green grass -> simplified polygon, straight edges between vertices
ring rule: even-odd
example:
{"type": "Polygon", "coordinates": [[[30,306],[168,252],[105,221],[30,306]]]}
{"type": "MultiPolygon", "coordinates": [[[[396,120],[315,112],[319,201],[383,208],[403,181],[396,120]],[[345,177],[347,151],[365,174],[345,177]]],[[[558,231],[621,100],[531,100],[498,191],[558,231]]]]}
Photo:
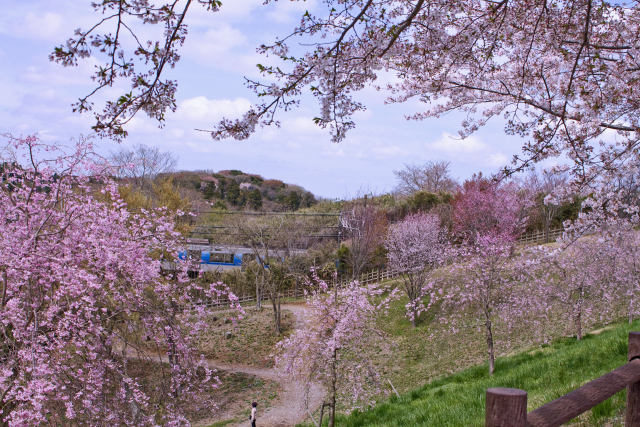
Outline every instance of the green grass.
{"type": "Polygon", "coordinates": [[[264,306],[260,312],[254,308],[246,309],[246,315],[235,324],[226,319],[231,316],[229,312],[216,312],[208,316],[206,320],[209,326],[200,336],[199,350],[208,358],[227,363],[236,363],[260,367],[271,367],[273,363],[272,354],[275,348],[275,344],[291,331],[294,319],[292,314],[286,310],[282,309],[282,326],[284,330],[284,335],[275,335],[273,324],[273,312],[270,306],[264,306]],[[225,337],[226,332],[232,333],[230,338],[225,337]]]}
{"type": "Polygon", "coordinates": [[[207,426],[208,427],[224,427],[237,422],[240,421],[237,419],[230,419],[228,420],[216,422],[207,426]]]}
{"type": "MultiPolygon", "coordinates": [[[[367,426],[484,426],[485,389],[492,387],[510,387],[523,389],[528,392],[528,411],[532,410],[626,363],[628,330],[640,330],[640,322],[636,322],[630,328],[628,324],[619,324],[598,334],[587,335],[580,343],[573,338],[564,338],[547,345],[512,356],[498,358],[495,375],[489,378],[486,364],[476,366],[431,382],[423,387],[385,401],[367,411],[362,412],[356,411],[347,416],[341,415],[337,421],[337,425],[346,427],[367,426]]],[[[625,394],[624,390],[573,421],[585,425],[622,425],[621,415],[624,410],[625,394]]]]}
{"type": "Polygon", "coordinates": [[[281,388],[276,382],[241,373],[232,373],[224,371],[218,371],[218,375],[221,381],[221,387],[215,391],[214,398],[221,412],[214,414],[210,408],[206,408],[198,417],[192,417],[191,421],[197,426],[220,427],[239,422],[248,418],[252,401],[260,401],[263,406],[263,410],[269,408],[277,398],[281,388]]]}

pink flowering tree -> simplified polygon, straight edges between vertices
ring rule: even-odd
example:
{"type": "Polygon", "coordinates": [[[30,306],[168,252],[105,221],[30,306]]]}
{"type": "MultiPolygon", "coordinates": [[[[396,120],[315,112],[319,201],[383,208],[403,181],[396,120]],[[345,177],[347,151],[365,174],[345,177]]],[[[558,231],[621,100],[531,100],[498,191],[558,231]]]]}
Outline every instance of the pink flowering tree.
{"type": "Polygon", "coordinates": [[[549,303],[558,308],[558,312],[566,319],[564,325],[571,325],[570,329],[575,335],[578,340],[582,339],[585,326],[592,326],[598,322],[607,322],[612,320],[617,293],[615,275],[616,266],[615,257],[619,250],[599,236],[590,236],[579,240],[563,248],[549,250],[548,257],[542,264],[545,275],[540,287],[543,291],[541,297],[549,303]]]}
{"type": "Polygon", "coordinates": [[[431,290],[427,284],[429,277],[433,270],[442,264],[446,258],[446,253],[449,247],[446,243],[446,231],[442,225],[439,217],[434,214],[418,213],[407,217],[401,221],[391,225],[385,242],[389,264],[394,268],[402,272],[401,276],[404,291],[409,300],[407,304],[407,316],[414,327],[418,318],[423,311],[427,310],[434,298],[429,298],[428,306],[424,306],[424,299],[431,290]]]}
{"type": "MultiPolygon", "coordinates": [[[[313,95],[319,103],[315,123],[331,130],[334,141],[341,141],[354,125],[354,114],[366,107],[356,100],[357,92],[371,86],[386,93],[390,102],[419,102],[424,105],[409,117],[419,120],[458,110],[467,113],[459,131],[465,137],[496,117],[504,117],[505,132],[524,138],[513,170],[550,157],[564,157],[572,161],[572,174],[585,183],[598,172],[617,168],[638,145],[639,119],[638,93],[627,89],[637,79],[636,52],[640,46],[637,37],[640,7],[636,2],[595,2],[588,0],[565,0],[457,1],[419,0],[411,2],[388,0],[327,0],[302,13],[295,27],[259,47],[259,52],[269,57],[257,67],[264,77],[248,81],[260,100],[240,119],[226,118],[212,128],[212,137],[247,138],[261,126],[279,124],[280,113],[295,108],[306,95],[313,95]],[[389,72],[395,77],[379,84],[380,75],[389,72]]],[[[179,50],[188,35],[188,16],[201,6],[214,13],[227,5],[219,0],[176,1],[106,0],[91,3],[97,15],[92,23],[79,27],[67,41],[54,49],[49,58],[69,67],[89,58],[100,62],[94,76],[94,87],[74,105],[76,111],[93,111],[92,100],[128,82],[94,114],[96,132],[117,137],[126,135],[125,126],[140,110],[162,123],[168,110],[175,110],[177,82],[166,78],[166,72],[180,60],[179,50]],[[149,31],[144,25],[161,27],[163,31],[149,31]],[[162,34],[149,39],[146,34],[162,34]]],[[[275,0],[266,0],[266,7],[274,7],[275,0]]]]}
{"type": "Polygon", "coordinates": [[[525,270],[512,255],[513,251],[513,241],[505,239],[504,235],[484,235],[477,238],[475,245],[465,248],[467,257],[461,258],[447,286],[447,290],[443,297],[442,306],[444,310],[440,321],[450,324],[454,331],[470,325],[483,333],[486,339],[489,374],[492,375],[495,369],[495,357],[496,327],[498,323],[508,330],[515,325],[516,320],[531,312],[531,306],[537,303],[533,290],[521,286],[525,279],[521,273],[525,270]]]}
{"type": "Polygon", "coordinates": [[[329,426],[335,426],[336,403],[340,402],[348,408],[367,406],[372,403],[372,398],[380,393],[380,376],[371,360],[371,351],[385,344],[384,336],[376,324],[376,318],[387,309],[390,301],[396,294],[392,292],[384,296],[388,290],[378,285],[362,286],[356,281],[340,288],[328,284],[314,275],[316,287],[307,298],[307,317],[304,328],[300,329],[277,345],[276,367],[283,375],[299,378],[306,386],[307,394],[312,383],[319,382],[326,388],[326,396],[322,406],[318,426],[322,425],[324,409],[329,408],[329,426]]]}
{"type": "Polygon", "coordinates": [[[612,265],[603,272],[611,273],[609,277],[604,278],[612,287],[612,297],[616,299],[616,306],[623,307],[630,324],[640,313],[640,308],[638,302],[640,298],[640,236],[629,220],[619,220],[616,224],[610,225],[604,232],[605,239],[603,243],[602,255],[612,265]]]}
{"type": "Polygon", "coordinates": [[[218,385],[218,380],[194,350],[197,336],[203,327],[203,298],[235,297],[220,284],[197,288],[180,271],[168,277],[161,273],[161,254],[177,254],[180,235],[174,229],[174,225],[162,209],[133,214],[119,197],[116,184],[101,177],[88,141],[82,141],[69,153],[60,153],[33,137],[9,138],[0,159],[0,367],[0,423],[8,425],[131,425],[186,424],[188,414],[203,407],[212,407],[210,391],[218,385]],[[140,364],[153,364],[145,373],[140,364]]]}
{"type": "Polygon", "coordinates": [[[524,230],[526,223],[526,216],[527,208],[531,206],[530,194],[525,190],[518,188],[515,183],[500,183],[494,180],[486,178],[481,175],[475,175],[469,180],[465,181],[460,191],[455,195],[453,203],[453,232],[463,243],[473,245],[478,237],[489,235],[501,236],[505,242],[514,242],[524,230]]]}
{"type": "Polygon", "coordinates": [[[516,239],[524,228],[527,199],[514,184],[501,184],[485,179],[480,176],[464,183],[461,192],[456,195],[454,202],[453,221],[453,230],[462,244],[458,251],[466,256],[459,268],[464,270],[463,279],[452,281],[444,298],[444,308],[449,310],[451,314],[444,316],[443,320],[451,323],[454,328],[465,322],[464,316],[468,315],[477,320],[476,324],[483,330],[486,338],[489,370],[489,374],[493,374],[495,366],[495,324],[497,319],[506,319],[507,326],[532,301],[524,298],[532,295],[517,286],[521,278],[517,273],[523,270],[515,266],[513,255],[516,239]]]}

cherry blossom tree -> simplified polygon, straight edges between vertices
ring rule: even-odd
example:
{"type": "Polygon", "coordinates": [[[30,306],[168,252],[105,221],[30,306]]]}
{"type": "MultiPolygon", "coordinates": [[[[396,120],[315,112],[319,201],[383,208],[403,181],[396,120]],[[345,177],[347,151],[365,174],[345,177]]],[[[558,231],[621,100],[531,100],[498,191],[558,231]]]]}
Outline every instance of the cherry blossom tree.
{"type": "Polygon", "coordinates": [[[617,297],[616,304],[625,307],[630,325],[640,312],[638,305],[640,294],[640,237],[630,221],[620,219],[616,224],[609,227],[604,231],[605,240],[601,246],[605,246],[602,251],[612,265],[607,271],[612,275],[603,279],[611,281],[614,287],[613,297],[617,297]]]}
{"type": "Polygon", "coordinates": [[[522,278],[518,273],[523,270],[518,267],[513,255],[513,241],[500,234],[480,235],[473,246],[465,247],[468,258],[462,258],[452,273],[453,279],[448,281],[442,303],[444,312],[441,316],[441,321],[450,324],[454,330],[470,326],[483,331],[486,339],[489,374],[493,374],[495,367],[495,330],[497,321],[505,322],[507,327],[512,327],[513,321],[525,312],[525,307],[530,305],[522,298],[532,296],[531,292],[521,288],[519,284],[522,278]]]}
{"type": "Polygon", "coordinates": [[[550,233],[551,225],[562,205],[562,201],[556,199],[555,195],[562,187],[566,187],[568,183],[568,178],[566,173],[559,172],[552,169],[547,169],[540,172],[539,174],[536,170],[532,170],[526,178],[523,186],[536,197],[536,209],[537,216],[542,224],[545,235],[545,242],[550,243],[550,233]]]}
{"type": "Polygon", "coordinates": [[[387,309],[389,303],[396,293],[392,292],[384,296],[388,290],[378,285],[362,286],[357,282],[353,282],[343,287],[331,286],[314,274],[315,287],[307,297],[307,316],[304,328],[298,330],[277,344],[276,368],[285,375],[299,378],[306,386],[306,394],[313,382],[320,381],[326,388],[327,392],[325,400],[322,405],[318,426],[322,425],[324,409],[329,408],[329,426],[335,426],[336,403],[341,402],[350,408],[366,406],[373,403],[371,399],[380,393],[380,376],[371,360],[371,351],[385,344],[383,334],[376,325],[376,318],[387,309]]]}
{"type": "Polygon", "coordinates": [[[444,298],[444,307],[449,310],[443,320],[451,323],[455,329],[464,320],[461,313],[466,313],[478,321],[477,325],[483,329],[486,337],[489,369],[489,375],[493,374],[495,365],[494,328],[497,319],[505,320],[507,326],[511,326],[511,321],[524,311],[524,307],[535,305],[534,293],[524,291],[518,285],[522,278],[521,273],[527,270],[518,267],[513,255],[516,239],[523,232],[526,219],[524,215],[528,201],[526,194],[522,194],[513,183],[503,184],[477,176],[464,183],[460,192],[454,199],[453,230],[462,243],[459,252],[466,256],[457,269],[463,269],[467,273],[461,275],[464,279],[452,281],[444,298]]]}
{"type": "MultiPolygon", "coordinates": [[[[260,52],[278,60],[258,66],[265,78],[247,82],[261,99],[239,120],[225,119],[212,129],[212,137],[246,138],[260,126],[277,124],[279,112],[295,108],[307,92],[318,98],[319,112],[314,122],[331,130],[334,141],[340,141],[354,125],[353,114],[365,108],[353,95],[370,85],[387,93],[389,102],[421,101],[426,106],[409,117],[415,119],[433,118],[454,110],[468,113],[461,125],[461,135],[469,135],[494,117],[505,116],[505,133],[523,137],[522,154],[515,156],[512,171],[549,157],[564,156],[571,161],[572,174],[584,183],[600,172],[623,163],[638,145],[639,116],[638,95],[632,88],[640,72],[637,61],[640,6],[635,2],[609,2],[589,0],[486,1],[482,0],[401,2],[392,0],[329,0],[304,13],[292,32],[259,47],[260,52]],[[391,75],[384,84],[375,82],[382,75],[391,75]]],[[[166,69],[178,63],[178,50],[188,33],[184,17],[197,3],[214,12],[221,8],[220,0],[177,1],[107,0],[93,3],[99,18],[94,26],[76,30],[75,34],[52,52],[51,59],[69,67],[90,56],[98,56],[104,63],[95,71],[96,88],[74,106],[79,112],[91,109],[90,98],[102,90],[113,86],[118,79],[130,80],[131,90],[108,102],[101,113],[96,113],[95,131],[120,137],[125,134],[124,126],[140,109],[162,122],[165,112],[175,108],[176,82],[160,78],[166,69]],[[145,42],[139,27],[132,24],[161,25],[164,35],[145,42]]]]}
{"type": "Polygon", "coordinates": [[[579,240],[565,247],[558,249],[550,249],[548,256],[543,263],[544,279],[540,284],[543,291],[539,297],[560,308],[560,312],[567,318],[566,324],[571,325],[577,339],[581,341],[585,325],[592,325],[597,322],[607,322],[612,320],[613,306],[616,301],[615,260],[617,253],[617,248],[602,237],[590,236],[579,240]]]}
{"type": "Polygon", "coordinates": [[[402,281],[404,290],[409,300],[407,307],[407,315],[414,327],[421,312],[426,310],[423,299],[428,288],[427,281],[432,271],[444,262],[447,256],[446,231],[441,225],[439,217],[434,214],[423,214],[419,213],[408,216],[403,220],[390,226],[385,243],[389,264],[394,268],[402,272],[402,281]]]}
{"type": "Polygon", "coordinates": [[[4,425],[105,425],[180,425],[189,423],[187,416],[196,409],[214,405],[209,395],[219,380],[194,350],[197,337],[203,326],[204,298],[234,297],[220,284],[197,288],[182,272],[174,279],[161,274],[161,256],[177,253],[180,240],[172,221],[163,209],[131,213],[120,197],[115,183],[102,178],[88,140],[82,140],[65,154],[33,137],[19,138],[8,137],[0,156],[0,362],[0,422],[4,425]],[[145,373],[139,366],[148,362],[155,368],[145,373]]]}
{"type": "Polygon", "coordinates": [[[464,183],[460,192],[454,197],[453,206],[453,231],[460,240],[468,244],[474,244],[479,236],[501,236],[505,242],[513,242],[524,230],[526,223],[526,212],[531,203],[530,194],[519,189],[515,183],[502,183],[477,175],[464,183]]]}

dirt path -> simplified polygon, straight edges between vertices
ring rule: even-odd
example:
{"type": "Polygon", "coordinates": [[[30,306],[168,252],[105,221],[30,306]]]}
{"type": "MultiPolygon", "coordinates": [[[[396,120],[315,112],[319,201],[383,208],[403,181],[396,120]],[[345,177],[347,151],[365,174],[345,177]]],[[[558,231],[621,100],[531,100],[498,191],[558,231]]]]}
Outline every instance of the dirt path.
{"type": "MultiPolygon", "coordinates": [[[[205,359],[206,363],[211,368],[232,373],[240,373],[254,376],[273,381],[279,384],[282,391],[278,399],[267,410],[258,410],[258,426],[263,427],[290,427],[309,419],[309,413],[319,407],[325,394],[324,388],[318,383],[310,384],[308,398],[305,397],[305,389],[306,383],[301,381],[292,381],[280,376],[274,368],[261,368],[247,365],[223,363],[212,359],[205,359]]],[[[304,305],[287,304],[282,305],[282,309],[291,311],[295,317],[294,330],[303,328],[308,319],[306,315],[307,311],[304,305]]],[[[220,412],[213,418],[201,421],[196,425],[207,425],[218,420],[228,419],[227,414],[223,407],[220,412]]],[[[139,354],[135,353],[133,349],[128,349],[127,358],[140,358],[139,354]]],[[[249,420],[236,424],[228,424],[228,426],[250,426],[249,420]]],[[[158,356],[162,362],[166,362],[166,356],[158,356]]]]}
{"type": "MultiPolygon", "coordinates": [[[[262,427],[288,427],[304,421],[308,418],[308,414],[304,391],[306,383],[287,380],[278,375],[274,368],[260,368],[237,364],[227,364],[218,362],[214,360],[207,360],[208,365],[212,368],[227,371],[247,374],[274,381],[280,384],[282,392],[278,400],[266,410],[258,412],[258,424],[262,427]]],[[[303,305],[286,304],[281,309],[291,311],[295,318],[294,329],[303,328],[307,320],[306,309],[303,305]]],[[[308,401],[308,410],[312,411],[321,405],[324,394],[324,388],[319,384],[315,383],[310,386],[308,401]]],[[[233,426],[249,426],[249,421],[236,424],[233,426]]]]}

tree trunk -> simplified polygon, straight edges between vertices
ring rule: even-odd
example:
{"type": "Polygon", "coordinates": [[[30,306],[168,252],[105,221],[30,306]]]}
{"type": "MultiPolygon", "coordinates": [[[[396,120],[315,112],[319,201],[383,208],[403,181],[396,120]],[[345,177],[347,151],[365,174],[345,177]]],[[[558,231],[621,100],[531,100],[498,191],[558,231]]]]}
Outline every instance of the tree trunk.
{"type": "Polygon", "coordinates": [[[329,405],[327,403],[323,401],[320,411],[318,424],[317,425],[318,427],[322,427],[322,423],[323,419],[325,406],[329,405]]]}
{"type": "Polygon", "coordinates": [[[336,393],[337,371],[336,367],[337,359],[337,351],[338,350],[334,349],[333,354],[333,359],[331,367],[331,381],[330,394],[331,392],[330,400],[331,398],[330,404],[331,410],[329,414],[329,420],[328,427],[335,427],[336,398],[336,393]]]}
{"type": "Polygon", "coordinates": [[[262,310],[262,306],[261,304],[264,286],[264,273],[261,273],[260,277],[260,281],[256,276],[256,305],[258,310],[262,310]]]}
{"type": "Polygon", "coordinates": [[[495,360],[494,351],[494,344],[492,334],[492,325],[491,321],[487,318],[486,325],[487,338],[488,353],[489,375],[493,375],[494,371],[495,360]]]}
{"type": "Polygon", "coordinates": [[[415,328],[417,323],[417,311],[414,306],[413,308],[412,306],[412,316],[411,323],[413,328],[415,328]]]}
{"type": "Polygon", "coordinates": [[[280,313],[281,309],[279,295],[276,293],[270,293],[273,308],[275,333],[277,335],[281,334],[281,317],[280,313]]]}
{"type": "Polygon", "coordinates": [[[277,332],[279,335],[282,331],[281,320],[281,296],[277,294],[276,299],[277,305],[276,312],[276,318],[277,332]]]}
{"type": "MultiPolygon", "coordinates": [[[[581,296],[578,302],[577,313],[574,319],[576,331],[576,336],[578,341],[582,339],[582,321],[581,323],[582,317],[582,300],[581,296]]],[[[580,291],[582,295],[582,288],[580,291]]]]}
{"type": "Polygon", "coordinates": [[[631,297],[629,299],[628,311],[629,310],[628,314],[628,318],[629,324],[632,324],[634,319],[633,311],[634,307],[634,299],[635,298],[631,297]]]}
{"type": "Polygon", "coordinates": [[[544,239],[545,243],[549,243],[550,241],[550,218],[546,217],[545,219],[544,232],[544,239]]]}

